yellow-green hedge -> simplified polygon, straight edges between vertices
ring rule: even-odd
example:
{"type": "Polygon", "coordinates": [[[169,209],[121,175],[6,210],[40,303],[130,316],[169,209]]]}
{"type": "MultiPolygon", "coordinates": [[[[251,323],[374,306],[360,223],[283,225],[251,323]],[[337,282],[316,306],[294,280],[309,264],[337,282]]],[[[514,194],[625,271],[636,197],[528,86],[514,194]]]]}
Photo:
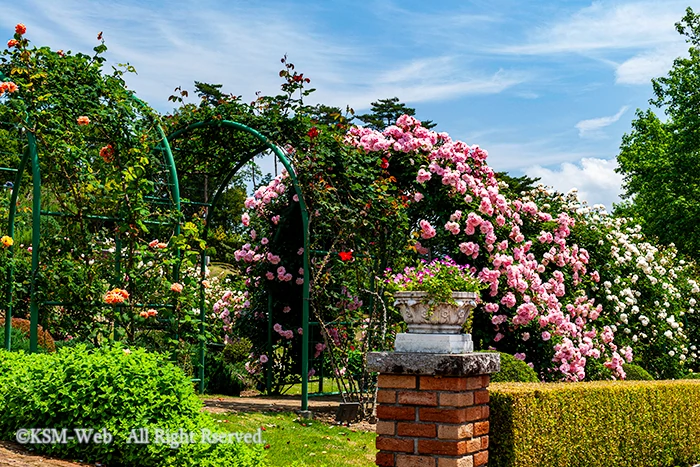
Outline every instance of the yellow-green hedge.
{"type": "Polygon", "coordinates": [[[700,462],[700,381],[690,380],[672,381],[606,381],[587,383],[493,383],[491,388],[489,467],[640,467],[687,466],[700,462]]]}

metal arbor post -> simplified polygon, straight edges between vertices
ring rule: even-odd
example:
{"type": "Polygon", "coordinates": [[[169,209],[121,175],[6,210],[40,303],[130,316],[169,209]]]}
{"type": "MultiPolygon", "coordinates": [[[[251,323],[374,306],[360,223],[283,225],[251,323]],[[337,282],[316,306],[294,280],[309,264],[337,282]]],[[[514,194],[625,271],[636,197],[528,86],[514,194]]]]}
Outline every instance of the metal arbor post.
{"type": "MultiPolygon", "coordinates": [[[[309,345],[309,315],[310,301],[309,216],[308,211],[298,179],[289,159],[284,151],[255,129],[238,122],[227,120],[209,121],[194,123],[183,129],[174,132],[167,138],[171,141],[189,132],[198,128],[217,126],[225,127],[245,132],[256,138],[261,144],[262,148],[270,149],[285,168],[289,174],[296,194],[299,198],[302,220],[304,250],[303,257],[304,281],[303,287],[302,320],[302,365],[301,369],[302,385],[302,411],[308,411],[308,377],[309,345]]],[[[253,159],[259,150],[244,156],[229,175],[228,180],[249,161],[253,159]]],[[[199,364],[202,382],[203,380],[204,358],[204,342],[200,350],[200,360],[199,364]]],[[[226,185],[221,185],[212,203],[212,208],[214,208],[222,189],[226,185]]],[[[203,311],[200,315],[203,325],[205,318],[203,311]]]]}

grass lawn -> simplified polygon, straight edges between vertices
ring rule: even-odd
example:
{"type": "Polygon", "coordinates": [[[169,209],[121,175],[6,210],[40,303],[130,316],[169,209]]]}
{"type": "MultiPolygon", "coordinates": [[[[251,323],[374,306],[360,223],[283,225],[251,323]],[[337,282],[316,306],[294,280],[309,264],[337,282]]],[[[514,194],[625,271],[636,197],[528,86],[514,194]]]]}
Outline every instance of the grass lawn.
{"type": "Polygon", "coordinates": [[[294,413],[250,413],[230,414],[212,414],[213,418],[220,421],[221,428],[233,432],[255,432],[263,426],[263,440],[269,446],[266,450],[269,467],[300,467],[304,466],[325,467],[375,467],[375,440],[376,436],[374,432],[352,431],[345,427],[326,424],[320,421],[300,419],[294,413]]]}

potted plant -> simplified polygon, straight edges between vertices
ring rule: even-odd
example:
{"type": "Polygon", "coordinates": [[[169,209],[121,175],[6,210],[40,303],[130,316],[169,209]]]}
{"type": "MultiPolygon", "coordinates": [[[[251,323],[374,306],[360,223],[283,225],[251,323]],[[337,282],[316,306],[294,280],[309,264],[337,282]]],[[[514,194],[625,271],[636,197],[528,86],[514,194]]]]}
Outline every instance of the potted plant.
{"type": "Polygon", "coordinates": [[[484,284],[471,273],[469,266],[458,264],[449,257],[429,261],[422,261],[416,266],[407,267],[402,271],[397,273],[387,270],[386,275],[387,289],[392,292],[404,320],[408,326],[408,334],[398,334],[395,347],[399,351],[454,353],[472,350],[471,337],[461,333],[478,299],[478,291],[484,288],[484,284]]]}

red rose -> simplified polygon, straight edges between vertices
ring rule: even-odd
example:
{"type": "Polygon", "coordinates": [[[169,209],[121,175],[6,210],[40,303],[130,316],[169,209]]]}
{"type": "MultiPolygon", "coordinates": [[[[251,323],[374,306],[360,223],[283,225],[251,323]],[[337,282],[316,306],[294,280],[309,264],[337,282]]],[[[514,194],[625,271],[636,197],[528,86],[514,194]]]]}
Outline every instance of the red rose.
{"type": "Polygon", "coordinates": [[[348,251],[346,252],[340,252],[338,253],[341,260],[344,261],[348,261],[352,260],[353,251],[348,251]]]}
{"type": "Polygon", "coordinates": [[[26,27],[24,24],[20,23],[16,25],[15,32],[18,34],[22,35],[26,33],[26,27]]]}
{"type": "Polygon", "coordinates": [[[308,132],[307,134],[311,139],[315,138],[319,135],[319,131],[316,127],[312,127],[308,132]]]}

